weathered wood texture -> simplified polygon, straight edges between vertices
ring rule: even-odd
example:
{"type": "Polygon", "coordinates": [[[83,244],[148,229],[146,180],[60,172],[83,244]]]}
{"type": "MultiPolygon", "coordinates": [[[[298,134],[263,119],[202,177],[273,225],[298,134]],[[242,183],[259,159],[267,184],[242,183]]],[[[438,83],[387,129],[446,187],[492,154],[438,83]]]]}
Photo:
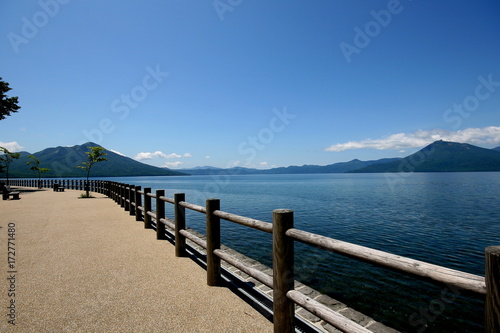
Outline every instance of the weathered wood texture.
{"type": "Polygon", "coordinates": [[[125,208],[127,199],[127,195],[128,191],[126,189],[126,184],[122,184],[120,191],[121,191],[121,207],[124,208],[125,208]]]}
{"type": "Polygon", "coordinates": [[[175,204],[175,202],[173,198],[165,197],[163,194],[160,198],[160,200],[162,200],[169,203],[174,204],[175,204]]]}
{"type": "MultiPolygon", "coordinates": [[[[152,189],[150,188],[144,188],[144,219],[144,228],[149,229],[153,228],[152,227],[151,221],[152,221],[150,213],[152,209],[152,198],[147,194],[150,194],[152,189]]],[[[140,221],[137,216],[135,220],[140,221]]]]}
{"type": "Polygon", "coordinates": [[[185,193],[175,193],[174,196],[175,221],[175,226],[174,230],[175,236],[175,253],[177,257],[184,257],[187,255],[186,250],[186,239],[183,235],[178,232],[186,228],[185,208],[179,204],[185,200],[185,193]]]}
{"type": "Polygon", "coordinates": [[[245,217],[234,214],[228,213],[223,211],[217,210],[213,214],[225,220],[240,224],[249,227],[269,233],[272,233],[272,224],[270,223],[245,217]]]}
{"type": "Polygon", "coordinates": [[[487,293],[485,305],[485,331],[489,333],[496,333],[500,332],[500,246],[493,246],[491,247],[487,247],[485,251],[485,273],[487,293]]]}
{"type": "Polygon", "coordinates": [[[197,205],[182,201],[182,202],[179,203],[180,205],[181,206],[189,209],[195,211],[206,214],[206,207],[201,206],[197,205]]]}
{"type": "Polygon", "coordinates": [[[208,199],[206,202],[206,220],[207,254],[207,284],[210,286],[218,286],[221,282],[221,267],[220,258],[215,255],[214,250],[220,249],[220,218],[214,215],[213,212],[220,209],[220,203],[219,199],[208,199]]]}
{"type": "Polygon", "coordinates": [[[164,224],[167,227],[174,231],[175,231],[175,220],[173,220],[167,217],[160,219],[160,223],[164,224]]]}
{"type": "Polygon", "coordinates": [[[294,304],[286,295],[288,291],[293,290],[294,286],[294,240],[286,236],[286,231],[293,227],[293,210],[278,209],[273,211],[273,312],[274,333],[289,333],[294,332],[294,304]]]}
{"type": "Polygon", "coordinates": [[[144,211],[144,219],[145,221],[147,215],[146,212],[150,211],[151,207],[150,206],[148,210],[145,206],[143,209],[140,209],[142,203],[141,186],[136,186],[134,190],[135,199],[134,200],[135,206],[135,210],[134,212],[136,221],[141,221],[143,220],[143,216],[142,212],[144,211]]]}
{"type": "Polygon", "coordinates": [[[371,331],[349,319],[338,313],[330,309],[326,306],[314,300],[295,290],[292,290],[287,293],[287,297],[292,300],[297,304],[306,309],[315,315],[329,323],[336,328],[343,332],[354,333],[372,333],[371,331]]]}
{"type": "Polygon", "coordinates": [[[295,229],[291,229],[287,231],[287,235],[298,241],[336,253],[344,255],[355,259],[387,268],[403,273],[419,277],[431,281],[452,285],[467,290],[482,294],[486,294],[486,289],[485,282],[483,277],[451,269],[404,257],[373,249],[333,239],[319,235],[295,229]]]}
{"type": "Polygon", "coordinates": [[[214,253],[220,258],[225,261],[244,272],[257,280],[261,282],[265,285],[271,288],[273,287],[273,279],[271,275],[266,274],[261,271],[251,267],[243,262],[235,258],[229,254],[222,250],[215,250],[214,253]]]}
{"type": "Polygon", "coordinates": [[[160,221],[161,219],[165,218],[165,202],[160,198],[165,195],[165,191],[163,190],[156,190],[156,235],[157,239],[164,239],[166,238],[165,233],[165,225],[160,221]]]}
{"type": "Polygon", "coordinates": [[[133,204],[135,201],[135,186],[133,185],[128,185],[128,190],[129,208],[129,215],[134,216],[135,214],[135,209],[133,204]]]}
{"type": "Polygon", "coordinates": [[[205,249],[207,248],[207,242],[186,230],[179,230],[180,234],[181,234],[188,239],[189,239],[198,245],[205,249]]]}

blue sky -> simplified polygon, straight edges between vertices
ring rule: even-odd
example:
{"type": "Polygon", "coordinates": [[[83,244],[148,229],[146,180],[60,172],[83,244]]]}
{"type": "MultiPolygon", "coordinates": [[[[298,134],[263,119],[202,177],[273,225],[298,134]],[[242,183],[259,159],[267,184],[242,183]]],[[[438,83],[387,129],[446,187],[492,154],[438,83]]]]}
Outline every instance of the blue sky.
{"type": "Polygon", "coordinates": [[[208,165],[220,167],[242,166],[264,168],[293,165],[314,164],[324,165],[358,158],[364,160],[407,155],[438,139],[465,142],[489,148],[500,146],[500,4],[497,0],[473,1],[435,1],[413,0],[368,1],[346,0],[291,1],[229,0],[203,1],[119,1],[42,0],[38,1],[0,1],[0,76],[11,85],[10,96],[19,96],[20,111],[0,121],[0,146],[32,152],[55,146],[69,146],[93,141],[109,149],[152,165],[178,168],[208,165]]]}

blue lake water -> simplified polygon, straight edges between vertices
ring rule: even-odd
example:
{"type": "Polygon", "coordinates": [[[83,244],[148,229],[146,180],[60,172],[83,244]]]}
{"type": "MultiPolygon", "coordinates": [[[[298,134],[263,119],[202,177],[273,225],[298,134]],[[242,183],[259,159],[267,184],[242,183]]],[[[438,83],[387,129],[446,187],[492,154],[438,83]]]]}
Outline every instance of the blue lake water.
{"type": "MultiPolygon", "coordinates": [[[[500,172],[484,173],[355,174],[265,175],[227,175],[176,177],[140,177],[108,178],[115,181],[164,190],[169,198],[175,193],[186,193],[186,201],[201,205],[209,198],[220,198],[221,210],[265,221],[271,222],[273,209],[285,208],[294,210],[296,228],[345,241],[479,275],[484,275],[484,250],[486,246],[500,245],[500,172]]],[[[443,286],[436,286],[301,244],[296,244],[296,278],[307,284],[392,327],[406,332],[483,332],[484,298],[443,286]]],[[[272,267],[270,235],[222,220],[222,243],[272,267]]],[[[187,210],[187,225],[205,234],[204,215],[187,210]]],[[[167,204],[167,216],[172,217],[172,207],[167,204]]]]}

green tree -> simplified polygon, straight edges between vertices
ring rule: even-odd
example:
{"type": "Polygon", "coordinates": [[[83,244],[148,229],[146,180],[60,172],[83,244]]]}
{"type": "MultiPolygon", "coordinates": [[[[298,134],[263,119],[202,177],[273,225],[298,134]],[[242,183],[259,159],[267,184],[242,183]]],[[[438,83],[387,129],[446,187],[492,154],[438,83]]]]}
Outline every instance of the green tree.
{"type": "Polygon", "coordinates": [[[0,147],[0,153],[4,153],[0,156],[0,172],[5,173],[6,177],[7,185],[9,185],[9,172],[10,164],[14,161],[12,160],[17,159],[20,157],[20,153],[14,153],[3,147],[0,147]]]}
{"type": "Polygon", "coordinates": [[[80,165],[76,167],[83,169],[87,171],[86,184],[85,182],[86,197],[90,196],[89,192],[90,190],[89,185],[89,181],[90,173],[91,169],[96,163],[109,160],[105,157],[107,155],[104,148],[99,146],[95,146],[93,147],[86,147],[90,149],[90,151],[89,152],[85,152],[88,156],[88,161],[86,161],[82,162],[83,166],[80,165]]]}
{"type": "Polygon", "coordinates": [[[3,81],[0,76],[0,120],[5,119],[6,116],[10,116],[12,112],[16,112],[21,108],[18,105],[18,97],[9,97],[5,94],[11,90],[8,83],[3,81]]]}
{"type": "Polygon", "coordinates": [[[46,172],[50,170],[51,169],[45,168],[41,168],[40,165],[40,161],[34,155],[30,155],[27,157],[32,159],[33,160],[26,162],[27,165],[31,165],[30,170],[32,171],[36,171],[38,174],[38,187],[40,190],[41,186],[41,174],[46,172]]]}

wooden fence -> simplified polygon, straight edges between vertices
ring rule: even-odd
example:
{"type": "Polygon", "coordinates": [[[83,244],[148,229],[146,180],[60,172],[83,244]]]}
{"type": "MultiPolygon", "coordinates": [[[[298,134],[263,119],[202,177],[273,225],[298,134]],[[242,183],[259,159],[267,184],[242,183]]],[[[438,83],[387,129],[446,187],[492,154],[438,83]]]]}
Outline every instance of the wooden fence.
{"type": "MultiPolygon", "coordinates": [[[[175,255],[181,257],[186,255],[186,238],[207,250],[207,284],[211,286],[221,285],[221,259],[273,289],[273,320],[275,332],[294,332],[294,304],[297,304],[342,331],[347,332],[370,332],[369,330],[294,289],[294,242],[296,241],[407,275],[438,284],[449,285],[485,296],[485,331],[489,333],[500,332],[500,246],[492,246],[485,249],[485,277],[471,274],[369,248],[311,233],[294,228],[293,211],[281,209],[273,210],[273,222],[271,223],[229,213],[220,210],[220,201],[216,199],[207,199],[205,207],[186,202],[184,193],[175,194],[173,198],[165,197],[165,190],[157,190],[155,194],[148,188],[110,181],[91,180],[88,185],[91,191],[101,193],[111,198],[139,221],[143,221],[145,228],[156,228],[156,239],[165,239],[165,227],[171,228],[175,235],[175,255]],[[230,255],[221,249],[220,236],[220,219],[221,219],[272,234],[273,240],[273,272],[272,276],[253,268],[230,255]],[[206,240],[199,238],[186,229],[186,208],[206,215],[206,240]],[[165,216],[165,203],[173,204],[174,220],[165,216]],[[156,200],[156,210],[152,211],[152,200],[156,200]]],[[[69,189],[83,190],[85,185],[83,180],[68,180],[44,179],[41,183],[43,187],[53,187],[55,182],[69,189]]],[[[10,185],[17,186],[38,187],[38,179],[13,179],[10,185]]]]}

